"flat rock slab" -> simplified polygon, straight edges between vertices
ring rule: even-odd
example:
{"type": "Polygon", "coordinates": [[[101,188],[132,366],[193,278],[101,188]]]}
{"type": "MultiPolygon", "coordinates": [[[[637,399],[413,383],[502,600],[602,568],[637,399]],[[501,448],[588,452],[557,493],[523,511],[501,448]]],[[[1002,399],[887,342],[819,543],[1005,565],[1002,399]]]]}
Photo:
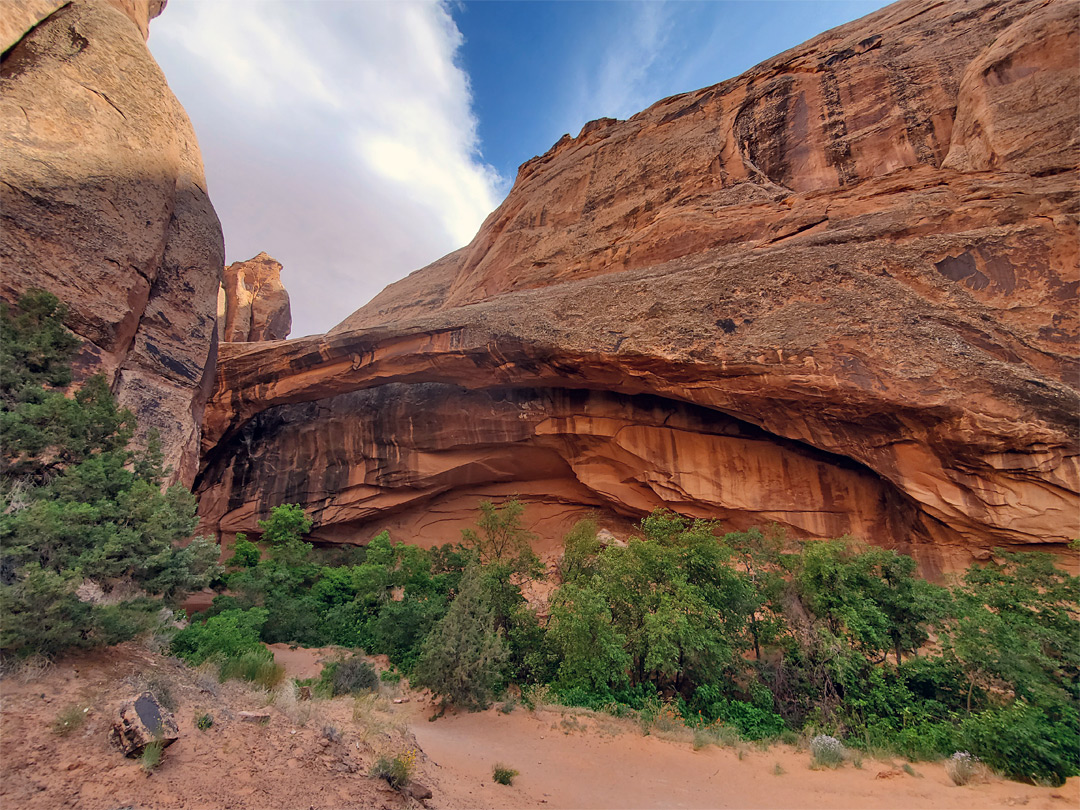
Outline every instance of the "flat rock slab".
{"type": "Polygon", "coordinates": [[[261,723],[270,722],[270,714],[266,712],[258,712],[240,711],[238,715],[239,720],[243,722],[261,723]]]}
{"type": "Polygon", "coordinates": [[[110,740],[120,747],[125,755],[131,757],[140,756],[147,745],[159,740],[166,748],[179,738],[179,731],[172,713],[163,707],[151,692],[147,691],[123,703],[119,710],[119,717],[113,724],[109,733],[110,740]]]}

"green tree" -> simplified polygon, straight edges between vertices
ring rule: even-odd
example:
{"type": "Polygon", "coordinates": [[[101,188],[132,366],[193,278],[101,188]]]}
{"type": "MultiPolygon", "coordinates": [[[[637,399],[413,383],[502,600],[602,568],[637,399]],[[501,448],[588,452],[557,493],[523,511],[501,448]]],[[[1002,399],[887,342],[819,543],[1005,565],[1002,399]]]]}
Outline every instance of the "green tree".
{"type": "Polygon", "coordinates": [[[299,566],[307,561],[312,548],[311,544],[304,541],[303,537],[311,530],[312,522],[305,514],[300,504],[282,504],[272,509],[269,520],[258,521],[262,541],[269,545],[271,559],[287,566],[299,566]]]}
{"type": "Polygon", "coordinates": [[[3,443],[3,463],[0,467],[0,547],[0,600],[3,606],[0,647],[5,652],[59,652],[67,647],[111,643],[147,624],[148,601],[140,598],[103,606],[109,593],[135,586],[150,594],[173,598],[183,591],[204,586],[216,572],[217,546],[199,538],[182,547],[178,544],[191,536],[196,524],[194,497],[180,485],[161,490],[165,478],[159,441],[151,434],[145,449],[136,453],[127,448],[135,424],[130,412],[119,410],[102,377],[91,378],[70,398],[54,387],[70,383],[70,358],[78,342],[63,329],[64,308],[49,294],[37,292],[24,296],[16,310],[0,307],[0,340],[3,362],[0,366],[0,437],[3,443]]]}
{"type": "Polygon", "coordinates": [[[626,637],[615,628],[611,612],[602,592],[586,584],[582,586],[579,581],[562,586],[553,597],[548,634],[560,657],[557,679],[561,687],[569,688],[581,687],[593,692],[604,692],[628,685],[628,676],[632,661],[626,650],[626,637]]]}
{"type": "Polygon", "coordinates": [[[1080,703],[1080,622],[1077,607],[1080,579],[1057,568],[1051,555],[1034,553],[1010,553],[997,549],[1001,563],[971,567],[954,589],[955,616],[943,638],[944,653],[960,667],[968,682],[967,708],[970,713],[975,690],[1000,693],[1005,691],[1041,707],[1080,703]]]}
{"type": "Polygon", "coordinates": [[[495,627],[494,617],[484,595],[479,565],[474,562],[467,567],[460,583],[460,589],[447,612],[424,641],[411,681],[416,686],[429,689],[442,699],[443,705],[456,705],[469,708],[482,708],[489,704],[494,695],[495,686],[499,683],[508,652],[505,640],[495,627]]]}

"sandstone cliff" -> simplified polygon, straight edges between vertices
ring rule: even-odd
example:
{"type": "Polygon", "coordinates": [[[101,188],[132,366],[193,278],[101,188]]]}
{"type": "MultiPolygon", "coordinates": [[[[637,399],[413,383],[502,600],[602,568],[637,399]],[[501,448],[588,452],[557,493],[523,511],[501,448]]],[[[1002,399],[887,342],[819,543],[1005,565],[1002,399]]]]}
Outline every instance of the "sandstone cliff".
{"type": "Polygon", "coordinates": [[[191,483],[197,470],[202,412],[209,393],[216,353],[215,309],[223,259],[223,240],[218,220],[207,196],[200,154],[191,125],[145,45],[149,22],[164,6],[163,0],[7,0],[2,11],[3,58],[0,67],[0,218],[0,295],[12,301],[29,287],[45,287],[70,305],[69,327],[87,342],[77,362],[77,373],[106,372],[121,403],[136,412],[141,430],[158,429],[175,478],[191,483]]]}
{"type": "Polygon", "coordinates": [[[1077,199],[1078,4],[1037,0],[958,2],[904,1],[811,40],[725,83],[661,101],[627,121],[598,120],[522,166],[512,191],[469,245],[391,286],[329,334],[266,347],[234,346],[222,360],[207,423],[199,490],[206,527],[246,532],[278,502],[302,502],[315,520],[317,539],[362,542],[383,525],[398,529],[400,539],[443,542],[471,520],[478,497],[518,494],[532,505],[527,513],[553,533],[590,508],[617,522],[665,504],[687,515],[721,517],[732,527],[775,522],[801,537],[853,535],[913,552],[928,572],[963,565],[995,546],[1058,548],[1080,533],[1078,448],[1077,199]]]}
{"type": "Polygon", "coordinates": [[[289,296],[279,277],[283,266],[266,253],[262,252],[247,261],[235,262],[225,268],[222,290],[219,294],[218,311],[218,337],[223,342],[256,342],[286,339],[291,329],[291,312],[289,296]]]}

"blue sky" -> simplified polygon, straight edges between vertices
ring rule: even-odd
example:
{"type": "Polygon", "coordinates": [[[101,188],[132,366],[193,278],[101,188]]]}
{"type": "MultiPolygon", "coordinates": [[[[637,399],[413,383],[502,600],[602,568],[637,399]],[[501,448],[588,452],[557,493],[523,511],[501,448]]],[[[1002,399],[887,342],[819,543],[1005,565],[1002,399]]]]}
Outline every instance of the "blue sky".
{"type": "Polygon", "coordinates": [[[209,192],[224,228],[228,261],[250,258],[264,249],[284,264],[283,278],[293,300],[294,336],[326,331],[389,284],[470,241],[483,219],[506,196],[520,163],[546,151],[564,133],[576,134],[585,122],[602,116],[626,118],[661,98],[720,82],[823,31],[886,6],[878,0],[606,1],[307,0],[171,0],[162,16],[152,23],[149,45],[193,123],[203,154],[209,192]]]}
{"type": "Polygon", "coordinates": [[[664,97],[705,87],[738,75],[751,67],[826,30],[865,15],[888,4],[879,0],[816,2],[809,0],[743,0],[739,2],[680,0],[676,2],[597,0],[585,2],[522,0],[518,2],[488,2],[466,2],[451,8],[453,17],[464,38],[459,64],[469,74],[483,157],[511,182],[520,163],[547,150],[566,131],[575,136],[586,121],[605,116],[625,119],[664,97]]]}

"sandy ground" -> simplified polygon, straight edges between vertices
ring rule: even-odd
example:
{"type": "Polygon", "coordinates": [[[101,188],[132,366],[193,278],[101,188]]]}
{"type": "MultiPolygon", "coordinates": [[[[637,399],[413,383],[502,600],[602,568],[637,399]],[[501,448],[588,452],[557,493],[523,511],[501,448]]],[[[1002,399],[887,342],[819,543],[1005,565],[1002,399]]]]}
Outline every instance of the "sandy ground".
{"type": "MultiPolygon", "coordinates": [[[[0,808],[9,809],[227,808],[241,810],[421,807],[368,774],[378,754],[416,750],[416,777],[435,793],[425,806],[438,810],[469,808],[881,808],[1046,808],[1056,810],[1080,807],[1080,778],[1060,788],[1041,788],[997,779],[963,787],[954,787],[940,764],[915,764],[915,776],[902,771],[902,762],[863,761],[861,770],[849,764],[835,771],[810,771],[808,754],[787,746],[694,749],[685,731],[645,736],[632,721],[559,708],[450,714],[429,723],[434,708],[421,696],[392,686],[380,697],[292,702],[237,682],[224,683],[132,644],[67,660],[33,676],[9,676],[0,681],[0,808]],[[116,705],[141,690],[149,681],[171,691],[182,739],[166,750],[161,766],[149,775],[109,745],[106,736],[116,705]],[[72,705],[88,709],[84,726],[60,736],[51,727],[58,714],[72,705]],[[494,784],[491,770],[497,761],[521,772],[511,787],[494,784]],[[241,722],[237,714],[244,709],[269,712],[268,725],[241,722]],[[212,729],[197,731],[193,719],[205,711],[215,716],[212,729]],[[328,724],[339,730],[341,741],[331,743],[322,732],[328,724]]],[[[272,647],[291,677],[313,677],[334,652],[272,647]]]]}
{"type": "Polygon", "coordinates": [[[915,763],[913,777],[902,770],[902,762],[863,761],[861,770],[848,764],[837,770],[810,771],[810,753],[779,745],[766,750],[746,745],[741,758],[735,749],[712,746],[695,752],[691,743],[643,735],[632,722],[550,709],[532,713],[521,707],[507,715],[492,709],[482,713],[453,715],[427,723],[428,706],[414,706],[412,730],[434,767],[443,801],[446,807],[505,808],[880,808],[1069,808],[1080,807],[1080,779],[1075,778],[1059,789],[1043,788],[995,779],[987,783],[956,787],[941,764],[915,763]],[[511,788],[493,783],[491,771],[497,761],[521,772],[511,788]]]}
{"type": "Polygon", "coordinates": [[[0,806],[5,810],[55,810],[68,807],[89,810],[148,810],[222,808],[233,810],[379,808],[395,810],[419,805],[367,773],[380,750],[399,750],[413,744],[405,729],[376,707],[365,706],[360,722],[353,719],[353,702],[348,698],[297,703],[290,706],[268,705],[270,694],[239,682],[217,683],[216,678],[127,643],[119,647],[64,660],[45,673],[32,677],[9,676],[0,681],[0,806]],[[156,691],[163,683],[171,694],[181,738],[165,750],[161,765],[148,775],[136,760],[126,758],[106,740],[118,703],[140,692],[150,680],[156,691]],[[62,737],[51,729],[58,714],[72,705],[89,709],[83,726],[62,737]],[[266,711],[271,715],[268,725],[240,721],[239,711],[266,711]],[[203,732],[195,727],[195,716],[206,712],[213,715],[214,726],[203,732]],[[334,725],[341,733],[340,742],[329,742],[322,733],[324,725],[334,725]]]}

